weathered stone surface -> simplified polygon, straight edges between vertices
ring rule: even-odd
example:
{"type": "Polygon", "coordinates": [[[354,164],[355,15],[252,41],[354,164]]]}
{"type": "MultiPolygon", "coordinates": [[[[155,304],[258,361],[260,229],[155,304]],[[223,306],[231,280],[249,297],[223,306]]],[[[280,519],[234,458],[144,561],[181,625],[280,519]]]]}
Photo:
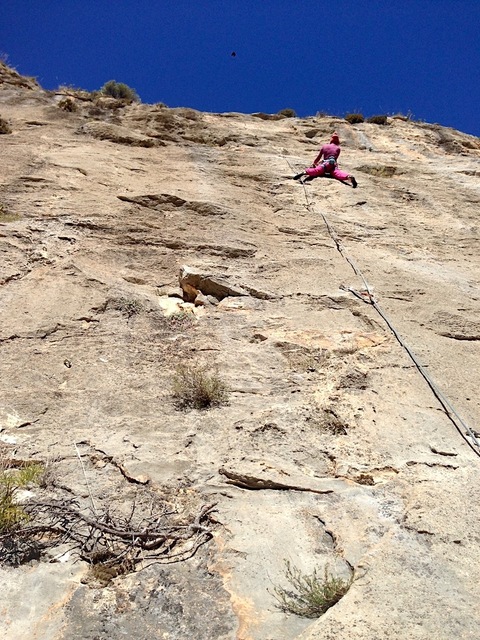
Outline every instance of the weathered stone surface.
{"type": "Polygon", "coordinates": [[[197,562],[190,562],[182,565],[166,566],[153,565],[139,573],[123,578],[121,585],[102,590],[80,587],[69,602],[68,609],[69,614],[67,623],[57,637],[67,640],[71,638],[81,637],[87,640],[94,640],[129,637],[144,640],[155,638],[169,638],[173,640],[210,640],[214,638],[220,640],[229,640],[235,636],[237,621],[230,607],[229,597],[219,577],[197,562]]]}
{"type": "Polygon", "coordinates": [[[3,136],[0,194],[0,442],[3,461],[53,460],[57,475],[49,497],[68,490],[89,514],[91,491],[98,508],[126,508],[132,498],[151,506],[151,493],[168,498],[171,509],[213,502],[212,536],[189,561],[141,568],[100,588],[87,579],[88,564],[64,555],[51,562],[53,550],[18,567],[1,566],[1,636],[7,638],[143,638],[257,640],[426,640],[477,639],[480,622],[478,587],[478,457],[461,436],[406,353],[364,294],[367,282],[381,309],[468,425],[477,432],[480,419],[478,221],[480,154],[477,138],[451,130],[393,118],[387,128],[326,117],[267,119],[241,114],[201,114],[192,110],[133,104],[93,122],[89,103],[79,99],[77,112],[62,112],[55,97],[0,65],[1,115],[12,123],[13,135],[3,136]],[[286,587],[285,560],[307,573],[328,566],[341,576],[356,575],[348,594],[317,621],[279,612],[272,591],[277,584],[286,587]],[[208,366],[229,387],[229,403],[209,410],[177,411],[172,398],[172,380],[180,364],[208,366]],[[342,167],[351,172],[360,166],[357,191],[321,178],[301,188],[290,175],[312,162],[315,148],[336,128],[343,142],[342,167]],[[99,134],[107,129],[128,141],[121,147],[76,132],[87,119],[99,134]],[[180,266],[191,265],[182,290],[177,287],[180,266]],[[194,307],[198,293],[216,304],[194,307]],[[152,148],[133,146],[142,139],[155,141],[152,148]],[[179,299],[189,284],[193,301],[179,299]]]}
{"type": "Polygon", "coordinates": [[[156,145],[156,141],[151,138],[140,133],[118,125],[102,122],[91,121],[84,124],[79,128],[79,133],[89,134],[98,139],[126,145],[145,147],[152,147],[156,145]]]}

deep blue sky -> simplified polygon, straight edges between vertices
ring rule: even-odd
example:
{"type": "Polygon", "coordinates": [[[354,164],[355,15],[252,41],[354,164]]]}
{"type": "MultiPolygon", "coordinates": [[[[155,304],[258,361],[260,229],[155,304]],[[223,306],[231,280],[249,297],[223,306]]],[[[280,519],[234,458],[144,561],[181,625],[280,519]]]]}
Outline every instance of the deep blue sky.
{"type": "Polygon", "coordinates": [[[315,115],[318,111],[336,115],[360,111],[366,116],[386,113],[411,112],[416,119],[440,123],[480,137],[480,0],[334,0],[328,1],[264,0],[0,0],[0,52],[8,55],[8,62],[22,74],[36,76],[43,87],[51,90],[64,83],[93,91],[112,78],[136,89],[143,102],[192,107],[203,111],[276,112],[284,108],[293,108],[299,116],[315,115]]]}

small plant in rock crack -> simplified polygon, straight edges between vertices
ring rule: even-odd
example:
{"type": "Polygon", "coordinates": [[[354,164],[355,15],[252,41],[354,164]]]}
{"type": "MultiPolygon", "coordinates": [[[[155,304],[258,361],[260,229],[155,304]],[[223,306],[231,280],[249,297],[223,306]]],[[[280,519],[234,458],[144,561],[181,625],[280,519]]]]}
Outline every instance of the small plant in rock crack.
{"type": "Polygon", "coordinates": [[[353,576],[346,580],[336,577],[329,572],[328,566],[324,568],[323,577],[316,568],[312,574],[304,574],[296,567],[292,566],[289,561],[285,561],[286,566],[285,575],[290,584],[290,588],[274,587],[274,595],[277,601],[277,608],[284,612],[308,618],[318,618],[333,606],[347,593],[353,582],[353,576]]]}
{"type": "Polygon", "coordinates": [[[202,365],[193,363],[187,364],[182,363],[177,366],[173,379],[173,395],[177,408],[184,409],[190,408],[205,409],[222,405],[228,402],[229,389],[216,370],[212,370],[208,365],[202,365]]]}

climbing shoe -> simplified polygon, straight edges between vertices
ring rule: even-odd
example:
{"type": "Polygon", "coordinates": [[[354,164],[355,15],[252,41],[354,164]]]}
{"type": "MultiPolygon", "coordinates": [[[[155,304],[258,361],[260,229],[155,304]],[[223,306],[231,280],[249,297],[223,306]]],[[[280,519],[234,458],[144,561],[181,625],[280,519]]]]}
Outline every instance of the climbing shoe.
{"type": "Polygon", "coordinates": [[[293,177],[294,180],[298,180],[303,176],[306,174],[303,172],[302,172],[298,174],[293,177]]]}
{"type": "Polygon", "coordinates": [[[351,176],[351,180],[352,186],[354,189],[358,187],[357,182],[354,176],[351,176]]]}

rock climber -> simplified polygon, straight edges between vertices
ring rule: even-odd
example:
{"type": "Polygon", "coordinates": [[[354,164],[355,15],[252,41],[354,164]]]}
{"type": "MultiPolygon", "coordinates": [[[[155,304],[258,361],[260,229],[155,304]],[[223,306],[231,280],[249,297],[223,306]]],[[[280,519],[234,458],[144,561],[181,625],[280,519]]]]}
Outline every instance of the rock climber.
{"type": "Polygon", "coordinates": [[[357,182],[354,176],[343,171],[338,168],[337,160],[341,151],[338,133],[334,132],[331,137],[330,143],[322,146],[311,167],[307,168],[302,172],[293,177],[294,180],[298,180],[304,176],[307,176],[303,182],[310,181],[317,177],[324,176],[334,178],[345,183],[349,180],[353,188],[357,188],[357,182]]]}

